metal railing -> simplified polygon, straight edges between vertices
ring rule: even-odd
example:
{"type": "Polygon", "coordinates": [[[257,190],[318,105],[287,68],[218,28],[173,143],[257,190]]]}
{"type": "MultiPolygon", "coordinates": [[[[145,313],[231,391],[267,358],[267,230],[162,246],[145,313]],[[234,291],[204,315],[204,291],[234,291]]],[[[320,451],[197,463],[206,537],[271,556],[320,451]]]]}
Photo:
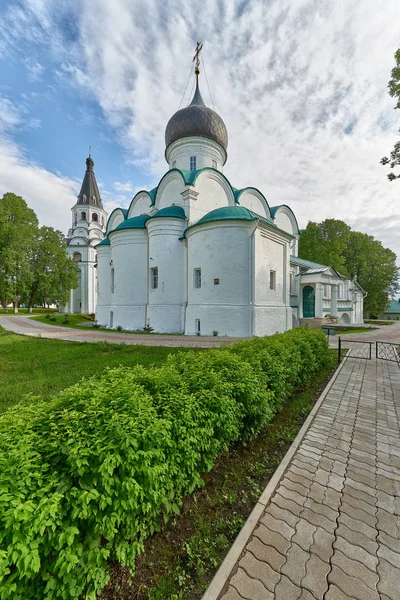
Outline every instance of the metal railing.
{"type": "Polygon", "coordinates": [[[390,361],[400,363],[400,344],[385,342],[376,341],[376,358],[378,359],[390,361]]]}
{"type": "Polygon", "coordinates": [[[340,363],[343,355],[353,358],[365,359],[366,360],[371,360],[372,356],[372,347],[375,342],[365,341],[343,340],[340,336],[338,339],[338,363],[340,363]]]}

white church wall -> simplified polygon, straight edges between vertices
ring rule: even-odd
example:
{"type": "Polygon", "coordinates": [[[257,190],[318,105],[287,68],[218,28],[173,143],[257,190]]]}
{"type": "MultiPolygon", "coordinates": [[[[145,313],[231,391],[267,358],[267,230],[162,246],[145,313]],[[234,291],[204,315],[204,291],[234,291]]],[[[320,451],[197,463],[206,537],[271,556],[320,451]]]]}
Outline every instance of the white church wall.
{"type": "Polygon", "coordinates": [[[175,168],[186,170],[190,170],[190,157],[196,157],[196,170],[207,167],[214,168],[222,172],[223,166],[226,159],[226,155],[222,148],[215,142],[201,137],[188,137],[175,141],[168,149],[166,156],[170,169],[175,168]]]}
{"type": "Polygon", "coordinates": [[[129,208],[128,214],[128,218],[130,218],[144,214],[148,214],[151,209],[151,199],[147,193],[139,192],[133,199],[129,208]]]}
{"type": "Polygon", "coordinates": [[[112,269],[114,269],[114,287],[111,281],[111,299],[110,310],[113,314],[112,324],[109,317],[109,326],[118,327],[131,330],[141,330],[145,324],[145,310],[147,299],[147,254],[148,248],[147,231],[142,229],[126,229],[110,233],[112,269]]]}
{"type": "Polygon", "coordinates": [[[147,227],[149,239],[149,295],[147,315],[147,322],[155,331],[163,333],[175,333],[182,332],[182,313],[185,301],[184,293],[185,261],[185,255],[186,249],[184,244],[181,240],[185,226],[185,221],[181,219],[161,218],[150,219],[147,223],[147,227]],[[157,288],[153,287],[151,273],[153,268],[157,268],[157,288]]]}
{"type": "Polygon", "coordinates": [[[250,285],[251,277],[249,271],[250,249],[250,239],[253,226],[245,223],[224,221],[197,228],[188,233],[188,269],[187,273],[188,289],[188,304],[186,315],[185,334],[196,335],[196,321],[200,321],[201,335],[211,335],[216,330],[220,336],[241,336],[245,337],[250,335],[250,285]],[[201,287],[196,287],[195,269],[201,269],[201,287]]]}
{"type": "Polygon", "coordinates": [[[195,184],[195,189],[198,195],[190,204],[190,224],[194,224],[202,217],[209,212],[215,209],[226,206],[235,204],[233,193],[225,178],[215,171],[204,171],[198,175],[195,184]]]}
{"type": "Polygon", "coordinates": [[[258,193],[254,190],[246,190],[241,193],[239,197],[239,201],[240,205],[245,207],[259,215],[265,217],[270,218],[270,212],[264,198],[258,193]]]}
{"type": "Polygon", "coordinates": [[[97,247],[97,269],[98,285],[97,302],[95,314],[96,321],[103,326],[107,326],[109,322],[109,317],[111,298],[111,268],[110,264],[111,260],[111,245],[105,245],[97,247]]]}
{"type": "Polygon", "coordinates": [[[261,336],[284,331],[292,327],[292,310],[290,306],[290,280],[288,241],[272,232],[258,228],[255,235],[255,287],[254,310],[254,335],[261,336]]]}

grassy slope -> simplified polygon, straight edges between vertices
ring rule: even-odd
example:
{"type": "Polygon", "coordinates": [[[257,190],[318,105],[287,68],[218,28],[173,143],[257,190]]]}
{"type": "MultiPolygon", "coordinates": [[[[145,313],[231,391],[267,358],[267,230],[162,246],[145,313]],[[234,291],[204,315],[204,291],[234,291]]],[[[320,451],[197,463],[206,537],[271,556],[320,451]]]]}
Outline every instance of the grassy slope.
{"type": "Polygon", "coordinates": [[[170,353],[185,350],[162,347],[154,347],[115,345],[104,342],[95,344],[68,342],[33,338],[16,335],[3,330],[0,326],[0,413],[4,412],[9,407],[19,402],[23,394],[32,392],[48,399],[54,394],[86,377],[100,373],[107,367],[112,367],[122,365],[127,366],[135,364],[152,365],[160,365],[170,353]]]}

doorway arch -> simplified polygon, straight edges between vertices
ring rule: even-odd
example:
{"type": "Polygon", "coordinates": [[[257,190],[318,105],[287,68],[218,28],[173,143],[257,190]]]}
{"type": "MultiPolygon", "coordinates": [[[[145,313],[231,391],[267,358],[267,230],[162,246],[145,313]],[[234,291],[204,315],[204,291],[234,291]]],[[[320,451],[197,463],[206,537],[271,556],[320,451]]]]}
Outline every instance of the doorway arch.
{"type": "Polygon", "coordinates": [[[315,289],[311,286],[308,285],[303,288],[302,294],[303,310],[303,318],[315,318],[315,289]]]}

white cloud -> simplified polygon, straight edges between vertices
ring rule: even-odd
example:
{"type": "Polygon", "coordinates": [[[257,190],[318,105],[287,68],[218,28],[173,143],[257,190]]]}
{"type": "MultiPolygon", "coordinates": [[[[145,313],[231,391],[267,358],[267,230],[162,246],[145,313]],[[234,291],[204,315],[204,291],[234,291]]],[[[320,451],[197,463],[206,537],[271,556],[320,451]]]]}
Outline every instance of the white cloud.
{"type": "Polygon", "coordinates": [[[122,183],[117,181],[115,182],[114,183],[114,187],[117,191],[128,192],[133,192],[133,188],[134,189],[132,184],[130,181],[125,183],[122,183]]]}
{"type": "MultiPolygon", "coordinates": [[[[244,4],[242,0],[203,0],[200,11],[197,0],[178,1],[136,0],[133,4],[125,1],[82,0],[79,11],[74,14],[50,0],[25,0],[24,9],[9,9],[7,36],[8,44],[47,44],[48,52],[56,59],[59,77],[96,98],[133,164],[156,177],[164,173],[164,132],[167,121],[178,108],[186,84],[195,40],[203,40],[207,72],[216,108],[227,124],[229,135],[227,175],[236,187],[252,185],[263,191],[271,205],[290,204],[303,227],[309,218],[318,221],[328,217],[343,219],[355,228],[372,234],[400,254],[400,222],[399,183],[389,183],[378,160],[389,152],[396,138],[400,114],[392,110],[394,103],[387,93],[387,83],[394,63],[393,55],[399,43],[400,2],[387,0],[384,10],[375,0],[349,0],[345,2],[323,2],[316,0],[254,0],[244,4]]],[[[202,73],[202,90],[205,101],[210,104],[206,81],[202,73]]],[[[114,182],[116,192],[130,192],[126,184],[114,182]]],[[[115,203],[119,197],[109,194],[109,202],[115,203]]],[[[121,202],[128,203],[128,197],[122,194],[121,202]]],[[[14,119],[9,106],[8,119],[14,119]]]]}

